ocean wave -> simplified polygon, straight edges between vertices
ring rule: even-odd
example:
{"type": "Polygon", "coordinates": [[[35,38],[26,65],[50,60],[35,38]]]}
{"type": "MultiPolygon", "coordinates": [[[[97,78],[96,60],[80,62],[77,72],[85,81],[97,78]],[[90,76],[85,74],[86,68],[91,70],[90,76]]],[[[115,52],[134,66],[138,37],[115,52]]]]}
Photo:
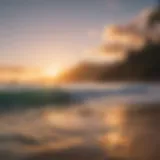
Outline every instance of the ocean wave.
{"type": "Polygon", "coordinates": [[[15,91],[17,90],[11,91],[0,91],[0,110],[2,111],[12,109],[20,109],[21,107],[24,109],[23,107],[25,106],[29,107],[38,106],[53,105],[57,105],[68,104],[70,101],[70,97],[69,93],[63,90],[59,89],[47,90],[47,89],[36,90],[32,89],[33,90],[21,90],[15,91]]]}

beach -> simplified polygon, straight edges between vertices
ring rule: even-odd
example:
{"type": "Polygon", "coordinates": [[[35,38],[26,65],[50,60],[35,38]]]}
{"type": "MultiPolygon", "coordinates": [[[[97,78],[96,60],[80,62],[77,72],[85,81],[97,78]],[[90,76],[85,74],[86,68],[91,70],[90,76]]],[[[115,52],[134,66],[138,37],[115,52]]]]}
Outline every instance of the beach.
{"type": "MultiPolygon", "coordinates": [[[[160,147],[160,140],[159,136],[160,132],[160,110],[158,94],[158,90],[152,89],[146,92],[142,92],[138,93],[138,91],[131,93],[132,90],[128,89],[122,91],[116,90],[108,92],[106,87],[107,94],[103,91],[102,97],[96,92],[98,99],[95,98],[94,89],[92,92],[85,94],[84,99],[81,103],[75,103],[75,101],[71,104],[60,106],[55,105],[29,106],[9,107],[10,109],[3,107],[0,113],[0,159],[11,160],[81,160],[86,160],[90,159],[95,160],[119,160],[158,160],[160,157],[159,151],[160,147]],[[86,99],[87,95],[90,99],[86,99]]],[[[72,91],[72,93],[77,98],[79,91],[72,91]]],[[[84,95],[80,91],[80,98],[84,95]]]]}

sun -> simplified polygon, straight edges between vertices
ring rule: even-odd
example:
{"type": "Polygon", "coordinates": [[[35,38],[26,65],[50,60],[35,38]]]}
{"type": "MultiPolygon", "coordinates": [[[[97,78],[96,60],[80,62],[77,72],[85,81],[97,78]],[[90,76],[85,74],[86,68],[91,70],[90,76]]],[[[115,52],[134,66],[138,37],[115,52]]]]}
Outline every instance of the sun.
{"type": "Polygon", "coordinates": [[[46,77],[57,77],[62,73],[62,69],[60,68],[56,68],[52,67],[50,68],[51,67],[44,69],[43,75],[46,77]]]}

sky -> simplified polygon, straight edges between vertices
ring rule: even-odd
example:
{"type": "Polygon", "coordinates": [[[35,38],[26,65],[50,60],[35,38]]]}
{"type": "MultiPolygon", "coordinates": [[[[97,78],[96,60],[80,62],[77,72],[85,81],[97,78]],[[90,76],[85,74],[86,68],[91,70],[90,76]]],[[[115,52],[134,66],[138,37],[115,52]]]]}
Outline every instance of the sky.
{"type": "Polygon", "coordinates": [[[97,45],[100,41],[103,30],[108,24],[121,24],[129,21],[143,9],[155,5],[156,1],[152,0],[0,0],[0,65],[25,66],[41,67],[50,66],[68,66],[86,58],[86,54],[85,51],[97,45]]]}

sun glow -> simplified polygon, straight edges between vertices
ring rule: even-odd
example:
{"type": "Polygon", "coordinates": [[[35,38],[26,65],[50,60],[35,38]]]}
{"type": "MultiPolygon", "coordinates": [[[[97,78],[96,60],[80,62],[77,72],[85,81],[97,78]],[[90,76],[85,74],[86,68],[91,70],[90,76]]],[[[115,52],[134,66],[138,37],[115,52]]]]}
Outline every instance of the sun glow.
{"type": "Polygon", "coordinates": [[[45,77],[53,77],[53,78],[58,76],[62,73],[62,69],[60,68],[49,67],[49,68],[44,69],[43,74],[45,77]]]}

